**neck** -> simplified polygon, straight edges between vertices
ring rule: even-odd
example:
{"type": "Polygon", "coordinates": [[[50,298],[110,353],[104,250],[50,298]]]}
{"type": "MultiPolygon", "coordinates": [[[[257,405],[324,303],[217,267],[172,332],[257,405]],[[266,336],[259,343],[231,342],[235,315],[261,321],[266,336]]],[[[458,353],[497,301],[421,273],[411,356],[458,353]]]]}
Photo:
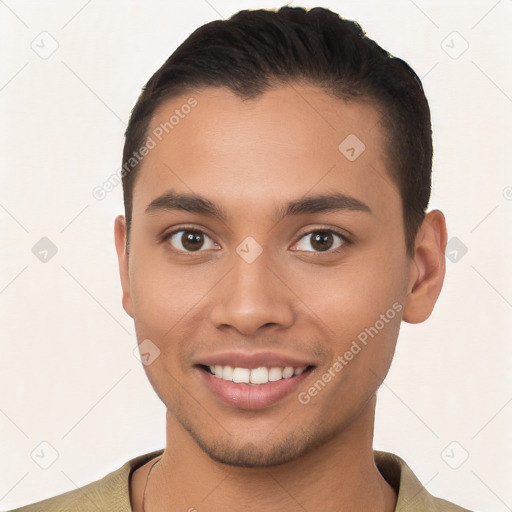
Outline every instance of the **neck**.
{"type": "Polygon", "coordinates": [[[189,434],[168,411],[167,416],[167,445],[160,461],[155,467],[147,487],[146,512],[196,510],[200,512],[224,510],[229,511],[242,509],[290,512],[298,509],[332,511],[356,511],[394,512],[396,503],[396,494],[379,472],[375,464],[372,446],[375,403],[374,397],[358,417],[340,434],[327,441],[323,445],[291,462],[276,466],[257,468],[245,468],[229,466],[214,461],[203,452],[189,434]]]}

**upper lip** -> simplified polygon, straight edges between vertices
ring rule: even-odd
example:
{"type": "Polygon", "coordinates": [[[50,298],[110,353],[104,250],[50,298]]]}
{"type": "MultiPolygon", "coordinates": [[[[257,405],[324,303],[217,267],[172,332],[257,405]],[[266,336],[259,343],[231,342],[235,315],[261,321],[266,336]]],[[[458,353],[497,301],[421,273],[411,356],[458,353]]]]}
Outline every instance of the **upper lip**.
{"type": "Polygon", "coordinates": [[[219,365],[252,369],[262,367],[283,367],[303,368],[314,365],[310,360],[273,352],[264,352],[252,353],[232,351],[233,352],[225,352],[214,354],[200,358],[195,361],[195,365],[214,366],[219,365]]]}

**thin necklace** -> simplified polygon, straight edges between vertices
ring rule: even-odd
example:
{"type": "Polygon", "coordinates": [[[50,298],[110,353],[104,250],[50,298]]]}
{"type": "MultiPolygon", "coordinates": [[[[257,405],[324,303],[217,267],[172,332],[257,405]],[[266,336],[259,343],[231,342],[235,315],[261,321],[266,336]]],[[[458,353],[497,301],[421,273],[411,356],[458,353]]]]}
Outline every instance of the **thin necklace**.
{"type": "Polygon", "coordinates": [[[142,504],[142,512],[145,512],[145,500],[146,488],[148,484],[149,478],[152,471],[156,464],[161,461],[161,456],[155,460],[151,466],[147,476],[143,491],[142,504]]]}

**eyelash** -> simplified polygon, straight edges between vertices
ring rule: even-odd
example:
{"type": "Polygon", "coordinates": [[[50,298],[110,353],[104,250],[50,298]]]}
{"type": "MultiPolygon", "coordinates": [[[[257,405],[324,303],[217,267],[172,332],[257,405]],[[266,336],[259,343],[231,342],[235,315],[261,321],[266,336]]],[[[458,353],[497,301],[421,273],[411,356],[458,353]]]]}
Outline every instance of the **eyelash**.
{"type": "MultiPolygon", "coordinates": [[[[319,232],[333,234],[339,237],[343,243],[337,248],[333,250],[330,249],[326,251],[295,251],[298,252],[305,252],[315,256],[320,256],[325,254],[332,255],[338,254],[346,249],[346,247],[352,243],[350,239],[344,234],[332,228],[323,227],[310,230],[299,235],[297,241],[292,245],[296,245],[303,237],[319,232]]],[[[190,232],[202,234],[212,239],[208,234],[201,230],[194,227],[183,226],[178,229],[176,229],[162,236],[162,242],[168,242],[172,236],[180,232],[190,232]]],[[[170,247],[173,252],[181,255],[194,256],[204,251],[199,250],[197,251],[184,251],[170,247]]]]}

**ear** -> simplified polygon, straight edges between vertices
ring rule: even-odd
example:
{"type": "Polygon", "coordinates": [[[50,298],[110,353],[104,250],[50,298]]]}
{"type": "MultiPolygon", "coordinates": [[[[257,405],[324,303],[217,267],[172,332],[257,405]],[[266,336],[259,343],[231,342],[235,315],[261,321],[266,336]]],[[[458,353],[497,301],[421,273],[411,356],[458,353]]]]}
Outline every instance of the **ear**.
{"type": "Polygon", "coordinates": [[[129,266],[129,256],[126,247],[126,224],[125,217],[121,215],[116,217],[114,226],[115,242],[118,259],[120,276],[122,288],[122,303],[126,312],[133,318],[133,307],[130,289],[129,266]]]}
{"type": "Polygon", "coordinates": [[[447,241],[447,234],[445,218],[442,212],[438,210],[433,210],[427,214],[417,233],[415,244],[415,254],[411,261],[407,294],[404,306],[403,320],[409,323],[419,323],[425,321],[431,314],[440,293],[444,280],[446,267],[445,252],[447,241]]]}

